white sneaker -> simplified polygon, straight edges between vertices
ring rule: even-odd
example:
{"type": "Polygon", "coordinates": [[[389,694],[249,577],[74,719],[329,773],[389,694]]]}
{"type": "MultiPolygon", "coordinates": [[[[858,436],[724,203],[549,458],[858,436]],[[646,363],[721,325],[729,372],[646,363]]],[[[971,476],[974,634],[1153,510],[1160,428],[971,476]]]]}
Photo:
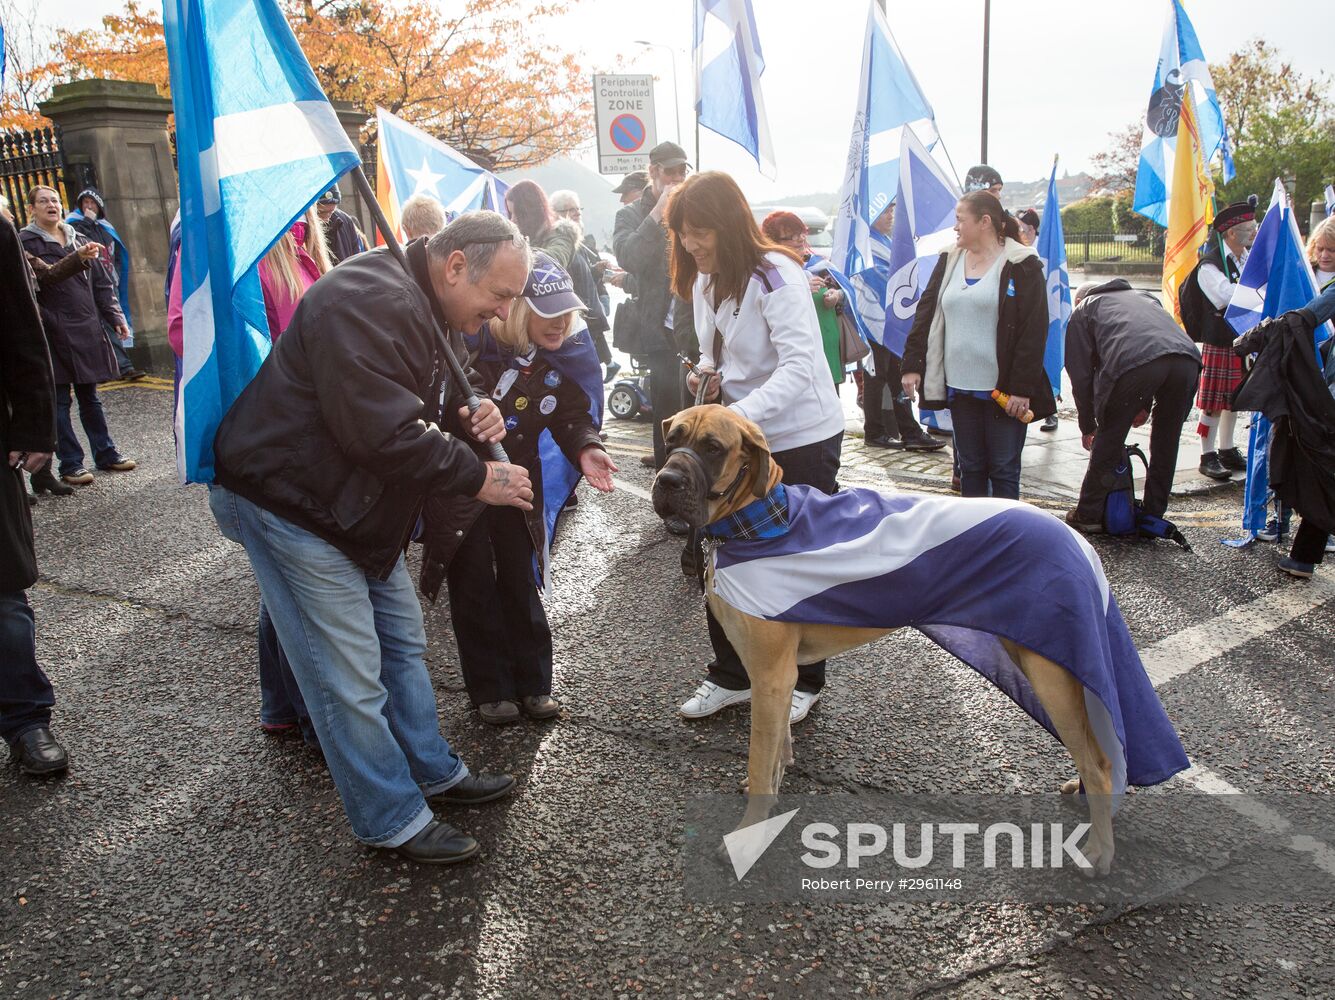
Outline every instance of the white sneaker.
{"type": "Polygon", "coordinates": [[[821,694],[805,692],[794,689],[790,713],[790,725],[795,724],[806,718],[812,707],[821,699],[821,694]]]}
{"type": "Polygon", "coordinates": [[[751,695],[750,689],[738,690],[725,689],[711,681],[706,680],[697,689],[691,697],[678,709],[681,715],[692,720],[710,716],[731,705],[750,701],[751,695]]]}

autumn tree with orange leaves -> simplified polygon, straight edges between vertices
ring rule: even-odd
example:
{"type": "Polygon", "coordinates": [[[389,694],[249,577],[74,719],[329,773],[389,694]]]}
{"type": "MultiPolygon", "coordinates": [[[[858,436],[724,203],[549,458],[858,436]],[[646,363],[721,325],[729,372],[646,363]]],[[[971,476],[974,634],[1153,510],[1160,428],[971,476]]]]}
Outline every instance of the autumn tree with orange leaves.
{"type": "MultiPolygon", "coordinates": [[[[462,0],[452,15],[423,0],[280,0],[295,34],[330,99],[349,102],[366,112],[370,129],[377,105],[415,124],[492,169],[501,170],[536,164],[570,151],[585,142],[593,129],[589,78],[574,55],[553,51],[540,42],[544,24],[565,14],[578,0],[462,0]]],[[[83,78],[111,78],[150,83],[168,93],[168,69],[160,16],[137,0],[127,0],[123,12],[103,18],[101,30],[56,33],[48,58],[30,58],[21,91],[11,88],[0,107],[0,128],[27,128],[44,123],[35,107],[54,83],[83,78]]]]}

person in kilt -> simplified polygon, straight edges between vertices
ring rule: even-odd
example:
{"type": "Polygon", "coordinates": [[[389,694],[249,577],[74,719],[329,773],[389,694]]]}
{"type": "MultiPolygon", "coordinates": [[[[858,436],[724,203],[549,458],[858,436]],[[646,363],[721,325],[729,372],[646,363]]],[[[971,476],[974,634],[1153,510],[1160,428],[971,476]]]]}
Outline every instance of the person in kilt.
{"type": "Polygon", "coordinates": [[[1183,285],[1180,302],[1183,322],[1192,339],[1202,344],[1202,370],[1197,398],[1200,420],[1197,430],[1203,443],[1199,472],[1215,480],[1226,480],[1246,469],[1246,459],[1234,443],[1236,419],[1231,400],[1243,377],[1242,360],[1231,350],[1235,332],[1223,318],[1256,232],[1255,203],[1250,201],[1231,204],[1217,214],[1211,228],[1211,237],[1201,252],[1200,262],[1183,285]]]}

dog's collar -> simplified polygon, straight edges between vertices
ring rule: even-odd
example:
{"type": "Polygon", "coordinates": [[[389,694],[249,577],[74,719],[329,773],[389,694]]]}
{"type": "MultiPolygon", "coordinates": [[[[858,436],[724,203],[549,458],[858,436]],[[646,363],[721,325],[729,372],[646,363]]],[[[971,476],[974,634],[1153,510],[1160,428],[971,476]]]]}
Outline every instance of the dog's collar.
{"type": "Polygon", "coordinates": [[[788,506],[785,487],[779,482],[766,496],[751,503],[720,520],[704,526],[703,533],[707,538],[719,540],[728,539],[748,540],[780,537],[789,531],[788,506]]]}

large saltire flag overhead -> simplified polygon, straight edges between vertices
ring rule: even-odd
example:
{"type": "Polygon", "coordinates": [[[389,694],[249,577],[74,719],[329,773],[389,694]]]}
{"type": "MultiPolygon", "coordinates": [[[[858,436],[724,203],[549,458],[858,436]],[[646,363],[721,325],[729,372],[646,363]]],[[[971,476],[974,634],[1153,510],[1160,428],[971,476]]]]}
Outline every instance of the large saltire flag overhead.
{"type": "MultiPolygon", "coordinates": [[[[1306,305],[1318,292],[1315,277],[1306,256],[1294,213],[1282,181],[1276,178],[1271,202],[1260,226],[1225,314],[1226,321],[1240,334],[1246,333],[1263,320],[1306,305]]],[[[1259,413],[1254,415],[1249,435],[1248,462],[1242,525],[1252,536],[1266,526],[1269,514],[1268,457],[1271,423],[1259,413]]],[[[1331,334],[1330,323],[1317,327],[1313,343],[1314,352],[1331,334]]]]}
{"type": "Polygon", "coordinates": [[[1072,311],[1072,302],[1056,178],[1057,165],[1054,161],[1035,249],[1044,267],[1049,323],[1043,366],[1056,395],[1061,396],[1061,375],[1064,365],[1064,347],[1066,326],[1072,311]]]}
{"type": "Polygon", "coordinates": [[[736,143],[751,155],[764,175],[771,178],[775,176],[775,161],[761,85],[765,64],[751,0],[695,0],[694,13],[693,50],[696,79],[696,117],[700,125],[736,143]]]}
{"type": "Polygon", "coordinates": [[[902,130],[899,166],[899,196],[894,220],[882,344],[895,355],[902,356],[921,295],[929,281],[938,254],[955,244],[955,208],[961,193],[954,181],[932,157],[910,126],[902,130]]]}
{"type": "MultiPolygon", "coordinates": [[[[883,312],[891,246],[890,236],[874,230],[872,225],[896,197],[900,180],[899,160],[904,128],[909,127],[929,150],[938,139],[934,112],[893,38],[884,15],[875,0],[870,0],[864,40],[859,96],[848,151],[845,176],[833,226],[832,264],[856,282],[866,285],[864,296],[883,312]]],[[[872,331],[881,329],[885,322],[863,313],[872,331]]]]}
{"type": "Polygon", "coordinates": [[[377,160],[377,199],[400,241],[404,239],[401,224],[402,205],[419,193],[434,198],[449,213],[458,214],[466,211],[485,208],[504,213],[503,198],[507,186],[488,171],[432,135],[381,108],[377,108],[378,143],[377,160]]]}
{"type": "Polygon", "coordinates": [[[176,129],[182,236],[180,276],[184,316],[184,354],[176,422],[179,473],[185,482],[213,481],[213,438],[224,413],[259,369],[271,346],[257,266],[272,245],[339,176],[360,164],[359,155],[321,89],[276,0],[164,0],[164,26],[176,129]]]}
{"type": "Polygon", "coordinates": [[[1142,150],[1137,173],[1133,209],[1163,226],[1169,225],[1169,205],[1175,173],[1175,153],[1179,143],[1179,122],[1184,96],[1191,94],[1199,125],[1199,146],[1202,159],[1208,165],[1216,155],[1220,155],[1224,184],[1235,176],[1230,142],[1219,101],[1205,57],[1192,24],[1179,0],[1170,0],[1154,81],[1143,122],[1142,150]]]}
{"type": "Polygon", "coordinates": [[[1206,241],[1213,216],[1213,184],[1201,154],[1196,117],[1190,92],[1184,92],[1178,123],[1179,129],[1173,175],[1172,194],[1167,226],[1162,283],[1164,301],[1178,323],[1182,324],[1179,290],[1198,262],[1197,249],[1206,241]]]}

